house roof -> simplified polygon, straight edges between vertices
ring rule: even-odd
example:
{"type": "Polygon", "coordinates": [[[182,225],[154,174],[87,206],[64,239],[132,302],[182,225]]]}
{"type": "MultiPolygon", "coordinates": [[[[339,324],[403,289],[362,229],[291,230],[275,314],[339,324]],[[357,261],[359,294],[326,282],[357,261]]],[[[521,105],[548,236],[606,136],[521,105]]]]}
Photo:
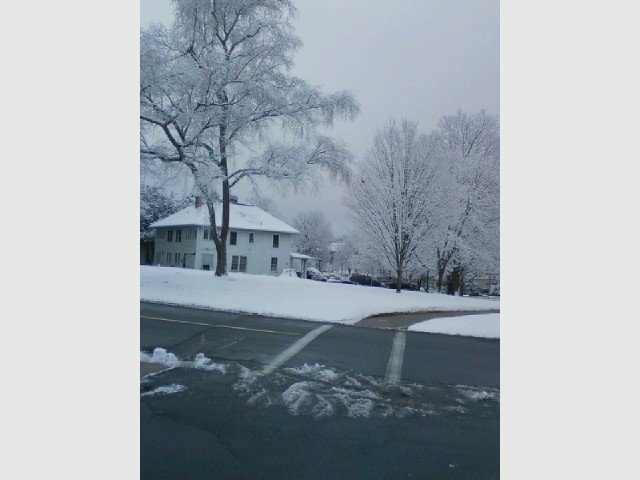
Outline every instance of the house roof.
{"type": "MultiPolygon", "coordinates": [[[[264,231],[283,233],[299,234],[298,231],[284,222],[278,219],[256,206],[231,203],[230,208],[229,229],[264,231]]],[[[208,227],[210,226],[208,209],[206,205],[202,205],[196,208],[195,205],[191,205],[165,218],[155,222],[149,226],[153,228],[181,226],[201,226],[208,227]]],[[[222,204],[215,204],[216,227],[221,227],[222,217],[222,204]]]]}
{"type": "Polygon", "coordinates": [[[317,258],[308,255],[292,252],[291,251],[290,256],[293,259],[310,260],[314,260],[317,258]]]}

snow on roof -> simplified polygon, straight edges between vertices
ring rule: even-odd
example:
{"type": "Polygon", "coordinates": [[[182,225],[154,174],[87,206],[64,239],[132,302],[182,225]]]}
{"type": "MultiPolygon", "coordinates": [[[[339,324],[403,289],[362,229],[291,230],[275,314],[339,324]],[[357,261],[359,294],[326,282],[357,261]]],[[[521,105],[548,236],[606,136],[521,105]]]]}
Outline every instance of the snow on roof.
{"type": "MultiPolygon", "coordinates": [[[[256,206],[231,203],[230,208],[229,229],[264,231],[298,234],[297,230],[256,206]]],[[[150,225],[151,228],[182,226],[210,226],[208,209],[206,205],[202,205],[196,209],[195,205],[191,205],[165,218],[155,222],[150,225]]],[[[222,204],[215,204],[216,227],[221,227],[222,217],[222,204]]]]}
{"type": "Polygon", "coordinates": [[[311,260],[315,260],[317,258],[302,254],[296,253],[291,251],[290,256],[293,259],[311,260]]]}

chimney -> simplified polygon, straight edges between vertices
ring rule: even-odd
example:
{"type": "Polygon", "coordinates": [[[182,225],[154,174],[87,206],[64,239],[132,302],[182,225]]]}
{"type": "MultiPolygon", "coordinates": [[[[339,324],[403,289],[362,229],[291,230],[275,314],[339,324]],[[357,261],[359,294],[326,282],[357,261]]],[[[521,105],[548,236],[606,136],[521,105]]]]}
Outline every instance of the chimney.
{"type": "Polygon", "coordinates": [[[195,199],[195,207],[198,208],[203,204],[202,197],[200,196],[196,196],[195,199]]]}
{"type": "Polygon", "coordinates": [[[230,195],[230,203],[235,204],[239,203],[238,202],[238,197],[234,195],[230,195]]]}

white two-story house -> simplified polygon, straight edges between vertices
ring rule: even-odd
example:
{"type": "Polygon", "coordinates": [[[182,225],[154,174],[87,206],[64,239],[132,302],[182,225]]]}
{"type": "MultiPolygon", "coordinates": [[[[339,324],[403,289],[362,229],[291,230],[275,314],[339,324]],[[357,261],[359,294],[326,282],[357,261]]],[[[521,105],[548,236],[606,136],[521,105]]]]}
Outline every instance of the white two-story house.
{"type": "MultiPolygon", "coordinates": [[[[227,271],[260,274],[279,275],[284,268],[290,268],[292,236],[299,233],[296,229],[281,221],[256,206],[241,204],[233,197],[230,208],[229,234],[227,240],[227,271]]],[[[154,264],[196,269],[215,270],[216,264],[216,248],[211,236],[208,207],[197,198],[195,204],[150,225],[156,230],[154,264]]],[[[220,232],[222,215],[222,205],[218,203],[215,207],[217,228],[220,232]]]]}

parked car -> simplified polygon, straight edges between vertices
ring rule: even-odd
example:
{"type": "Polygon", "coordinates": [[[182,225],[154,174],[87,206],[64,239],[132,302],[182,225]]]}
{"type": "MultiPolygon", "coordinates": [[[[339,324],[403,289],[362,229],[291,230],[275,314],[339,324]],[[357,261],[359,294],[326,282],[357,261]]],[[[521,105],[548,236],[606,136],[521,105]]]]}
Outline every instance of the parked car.
{"type": "Polygon", "coordinates": [[[327,277],[315,267],[310,267],[306,269],[306,278],[309,279],[319,281],[327,281],[327,277]]]}
{"type": "Polygon", "coordinates": [[[351,281],[357,284],[368,286],[374,286],[378,287],[381,286],[381,282],[369,276],[365,275],[355,274],[350,277],[350,281],[351,281]]]}
{"type": "MultiPolygon", "coordinates": [[[[402,282],[401,285],[401,289],[417,291],[418,289],[417,285],[412,283],[406,282],[402,282]]],[[[393,279],[390,279],[388,283],[388,288],[392,289],[396,289],[397,287],[397,280],[393,279]]]]}

